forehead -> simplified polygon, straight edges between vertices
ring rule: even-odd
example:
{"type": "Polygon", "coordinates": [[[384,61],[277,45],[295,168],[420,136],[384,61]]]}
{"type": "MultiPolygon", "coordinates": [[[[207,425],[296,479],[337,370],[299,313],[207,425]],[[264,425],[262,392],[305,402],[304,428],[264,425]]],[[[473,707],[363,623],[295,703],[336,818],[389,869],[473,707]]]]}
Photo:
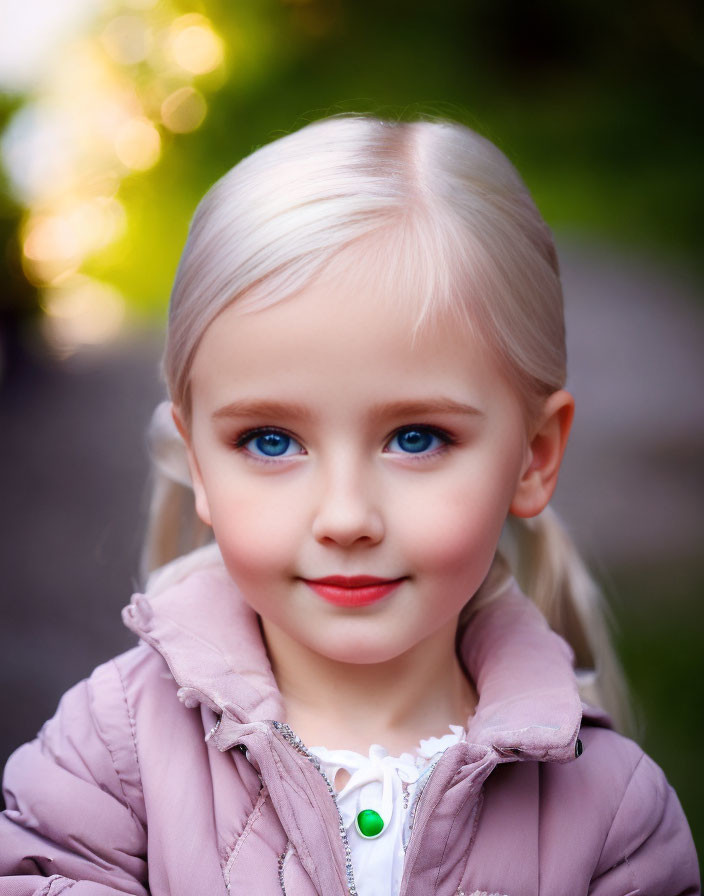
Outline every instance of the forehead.
{"type": "Polygon", "coordinates": [[[405,307],[392,296],[377,288],[359,288],[342,279],[326,277],[294,295],[256,310],[243,309],[236,303],[224,310],[205,331],[198,354],[204,359],[214,353],[233,354],[252,360],[262,352],[266,352],[271,362],[290,353],[297,356],[301,365],[308,356],[335,355],[344,346],[366,354],[371,346],[385,348],[385,352],[400,356],[418,357],[431,355],[449,347],[447,343],[464,343],[456,328],[439,319],[433,319],[419,325],[418,310],[411,305],[405,307]]]}
{"type": "Polygon", "coordinates": [[[313,343],[321,353],[344,333],[347,340],[366,335],[365,343],[385,337],[399,352],[403,348],[417,352],[431,352],[443,342],[464,342],[470,336],[467,316],[457,312],[460,303],[449,301],[449,267],[437,258],[430,260],[428,249],[417,233],[393,226],[366,236],[337,251],[297,294],[282,297],[261,295],[256,287],[220,314],[204,334],[203,342],[214,342],[218,328],[223,339],[242,340],[249,347],[276,343],[279,349],[313,343]],[[457,327],[460,322],[464,325],[460,334],[457,327]]]}
{"type": "Polygon", "coordinates": [[[214,411],[216,406],[243,397],[326,403],[325,414],[383,401],[445,397],[460,402],[488,402],[501,390],[506,391],[506,383],[492,356],[468,326],[445,312],[431,315],[419,326],[420,305],[415,296],[408,302],[381,279],[376,282],[370,277],[344,277],[340,271],[330,271],[298,294],[254,312],[233,304],[222,312],[207,329],[196,354],[191,374],[191,391],[195,412],[201,402],[203,412],[214,411]]]}

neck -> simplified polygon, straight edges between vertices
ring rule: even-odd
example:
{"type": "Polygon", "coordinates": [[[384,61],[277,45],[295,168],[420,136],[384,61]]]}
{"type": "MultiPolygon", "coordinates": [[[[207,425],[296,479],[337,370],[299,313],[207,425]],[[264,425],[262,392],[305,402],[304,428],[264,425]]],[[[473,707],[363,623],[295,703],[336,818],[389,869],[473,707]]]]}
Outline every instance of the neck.
{"type": "Polygon", "coordinates": [[[373,743],[379,743],[393,755],[413,751],[421,738],[446,735],[450,724],[465,726],[476,705],[476,695],[457,658],[454,647],[455,625],[448,626],[405,653],[384,662],[371,664],[342,663],[314,653],[291,639],[276,626],[262,619],[262,626],[273,671],[285,705],[288,724],[307,745],[351,749],[366,754],[373,743]]]}

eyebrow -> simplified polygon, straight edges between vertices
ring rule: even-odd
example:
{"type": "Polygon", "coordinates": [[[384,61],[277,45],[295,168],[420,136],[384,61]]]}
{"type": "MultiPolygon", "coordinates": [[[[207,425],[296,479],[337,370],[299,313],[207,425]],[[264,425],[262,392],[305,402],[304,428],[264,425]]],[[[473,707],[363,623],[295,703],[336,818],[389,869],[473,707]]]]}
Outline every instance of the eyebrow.
{"type": "Polygon", "coordinates": [[[473,406],[445,397],[439,397],[425,400],[398,401],[386,403],[374,406],[371,411],[370,416],[374,419],[390,417],[420,417],[435,413],[445,413],[461,415],[483,416],[483,412],[473,406]]]}
{"type": "Polygon", "coordinates": [[[266,400],[238,400],[230,403],[215,411],[212,415],[213,420],[233,418],[263,418],[292,417],[308,421],[312,419],[313,415],[309,408],[298,403],[266,400]]]}
{"type": "MultiPolygon", "coordinates": [[[[370,410],[369,417],[373,421],[389,418],[405,418],[421,417],[436,413],[442,413],[468,416],[484,416],[483,412],[476,407],[445,397],[437,397],[424,400],[398,401],[384,403],[373,406],[370,410]]],[[[312,421],[315,416],[309,407],[300,403],[265,400],[238,400],[230,403],[215,411],[211,416],[215,420],[234,418],[278,418],[285,417],[299,419],[307,422],[312,421]]]]}

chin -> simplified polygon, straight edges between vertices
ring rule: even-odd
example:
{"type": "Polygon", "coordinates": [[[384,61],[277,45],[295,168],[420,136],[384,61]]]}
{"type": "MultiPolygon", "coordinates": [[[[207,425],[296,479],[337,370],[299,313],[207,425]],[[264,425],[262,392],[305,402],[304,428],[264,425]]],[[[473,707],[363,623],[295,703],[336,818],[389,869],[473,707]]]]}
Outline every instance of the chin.
{"type": "Polygon", "coordinates": [[[405,652],[405,647],[395,645],[370,643],[369,639],[359,640],[349,638],[339,644],[327,640],[317,652],[335,662],[356,665],[373,665],[391,661],[405,652]]]}

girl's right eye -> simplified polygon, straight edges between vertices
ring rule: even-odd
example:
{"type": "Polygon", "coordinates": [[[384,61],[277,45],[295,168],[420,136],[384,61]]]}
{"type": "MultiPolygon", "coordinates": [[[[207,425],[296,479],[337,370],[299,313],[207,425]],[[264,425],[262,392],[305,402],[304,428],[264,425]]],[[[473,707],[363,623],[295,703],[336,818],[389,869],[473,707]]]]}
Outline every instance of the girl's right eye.
{"type": "Polygon", "coordinates": [[[245,451],[255,457],[265,459],[276,459],[305,453],[301,445],[291,436],[281,431],[274,429],[262,429],[257,431],[249,431],[237,439],[236,447],[245,451]]]}

